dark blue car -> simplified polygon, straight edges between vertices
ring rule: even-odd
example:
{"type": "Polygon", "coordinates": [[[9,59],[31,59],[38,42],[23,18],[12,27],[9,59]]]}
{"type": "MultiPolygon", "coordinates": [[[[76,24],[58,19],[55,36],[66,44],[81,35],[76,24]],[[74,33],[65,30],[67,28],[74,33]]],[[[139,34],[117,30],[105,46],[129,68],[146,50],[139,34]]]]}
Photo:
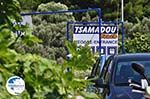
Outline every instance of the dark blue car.
{"type": "Polygon", "coordinates": [[[97,61],[97,62],[93,68],[92,70],[91,77],[93,77],[97,76],[99,78],[95,80],[95,85],[97,88],[101,88],[101,93],[104,98],[105,99],[145,99],[143,94],[141,93],[133,92],[131,87],[129,85],[129,80],[132,80],[136,82],[141,83],[141,79],[142,79],[141,75],[140,75],[132,69],[131,64],[134,63],[139,63],[144,65],[146,71],[145,72],[146,75],[149,79],[150,77],[150,54],[148,53],[140,53],[136,54],[127,54],[110,56],[106,61],[100,73],[99,62],[101,61],[97,61]]]}

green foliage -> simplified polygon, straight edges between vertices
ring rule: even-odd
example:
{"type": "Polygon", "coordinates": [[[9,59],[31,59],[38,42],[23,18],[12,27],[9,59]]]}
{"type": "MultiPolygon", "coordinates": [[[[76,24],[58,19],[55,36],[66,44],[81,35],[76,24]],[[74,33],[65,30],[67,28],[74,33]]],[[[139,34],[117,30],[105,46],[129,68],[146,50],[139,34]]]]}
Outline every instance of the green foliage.
{"type": "MultiPolygon", "coordinates": [[[[143,10],[144,12],[144,16],[149,17],[150,17],[150,6],[149,8],[150,4],[150,1],[147,5],[146,3],[145,6],[143,10]]],[[[148,1],[147,0],[147,2],[148,2],[148,1]]]]}
{"type": "MultiPolygon", "coordinates": [[[[67,13],[65,14],[55,14],[51,15],[33,16],[33,22],[34,26],[33,30],[33,34],[37,37],[43,41],[43,42],[38,45],[36,44],[32,46],[34,47],[28,47],[24,45],[23,45],[17,49],[18,51],[22,50],[26,53],[27,52],[35,53],[44,57],[52,59],[57,59],[61,57],[65,58],[67,51],[66,53],[65,47],[65,43],[66,25],[66,21],[73,21],[74,19],[73,15],[71,13],[67,13]]],[[[50,2],[51,3],[43,4],[39,5],[37,9],[37,11],[49,11],[64,10],[68,10],[68,7],[65,5],[60,3],[50,2]]]]}
{"type": "MultiPolygon", "coordinates": [[[[80,75],[76,75],[76,71],[78,70],[83,71],[90,67],[94,61],[94,58],[89,48],[80,47],[80,50],[73,50],[78,48],[75,45],[68,42],[66,42],[68,48],[73,57],[71,60],[64,60],[64,63],[60,65],[56,64],[56,62],[36,55],[28,54],[22,55],[20,54],[16,55],[15,59],[16,61],[11,64],[6,64],[1,67],[0,70],[2,73],[2,86],[4,86],[5,82],[11,74],[12,75],[17,75],[21,77],[25,80],[26,84],[26,91],[20,96],[17,97],[21,97],[25,97],[29,99],[31,98],[38,99],[50,99],[48,98],[57,99],[55,98],[62,99],[68,99],[69,94],[70,96],[75,98],[76,96],[91,97],[88,99],[96,99],[97,96],[93,94],[89,95],[83,91],[88,83],[84,78],[79,78],[78,76],[80,75]],[[85,52],[83,54],[83,51],[87,51],[85,52]],[[88,58],[88,60],[86,59],[84,58],[88,58]]],[[[4,96],[2,97],[11,97],[6,91],[3,92],[4,96]]],[[[12,96],[12,99],[13,99],[17,98],[12,96]]]]}
{"type": "Polygon", "coordinates": [[[40,3],[41,3],[42,0],[18,0],[21,6],[21,10],[26,11],[35,11],[40,3]]]}
{"type": "MultiPolygon", "coordinates": [[[[121,20],[121,0],[79,0],[81,1],[75,0],[19,0],[23,9],[28,10],[36,11],[37,6],[43,3],[46,3],[54,1],[54,2],[62,4],[67,5],[68,9],[79,9],[96,8],[101,8],[102,10],[102,19],[106,21],[109,20],[107,21],[117,20],[121,20]]],[[[124,0],[124,6],[125,20],[129,20],[127,21],[136,23],[136,17],[140,18],[140,20],[143,16],[148,17],[149,17],[150,7],[149,9],[150,4],[149,0],[124,0]]],[[[55,5],[56,4],[49,6],[54,10],[61,10],[61,5],[56,7],[55,5]]],[[[84,16],[81,12],[80,14],[74,15],[76,19],[77,20],[81,20],[81,17],[84,16]]],[[[92,16],[97,16],[97,13],[93,13],[95,14],[89,15],[92,16]]],[[[44,10],[44,7],[43,8],[44,10]]]]}
{"type": "Polygon", "coordinates": [[[150,35],[150,19],[146,17],[144,17],[141,22],[138,18],[137,21],[139,23],[132,24],[134,23],[126,22],[125,23],[125,31],[126,35],[125,40],[125,48],[126,52],[131,52],[129,53],[134,52],[132,53],[141,52],[149,52],[150,50],[150,46],[149,48],[150,42],[149,43],[150,35]]]}
{"type": "MultiPolygon", "coordinates": [[[[80,78],[79,75],[74,75],[76,74],[76,70],[81,71],[85,70],[91,66],[94,61],[94,59],[93,55],[88,47],[84,48],[80,47],[80,49],[78,50],[72,50],[77,48],[75,45],[68,42],[66,42],[66,46],[69,50],[70,54],[74,57],[70,60],[62,60],[62,63],[57,64],[57,62],[40,56],[35,54],[19,52],[15,49],[16,44],[28,45],[29,46],[35,45],[40,42],[41,44],[42,42],[30,33],[32,32],[25,26],[21,27],[18,25],[12,25],[12,24],[14,20],[17,22],[15,19],[19,14],[19,10],[16,10],[14,14],[12,11],[13,16],[9,20],[1,22],[0,25],[0,95],[1,99],[38,99],[70,99],[74,99],[77,97],[75,96],[80,96],[85,97],[91,99],[97,99],[98,97],[93,93],[92,92],[90,96],[89,93],[83,92],[86,87],[88,83],[88,81],[83,78],[80,78]],[[26,89],[21,95],[15,96],[10,95],[6,90],[5,86],[6,82],[10,76],[12,76],[15,75],[22,77],[25,81],[26,87],[26,89]],[[16,30],[20,31],[20,32],[24,33],[24,36],[19,35],[15,35],[16,30]],[[86,61],[82,61],[86,59],[86,61]]],[[[6,8],[10,6],[10,5],[14,6],[14,1],[10,2],[8,2],[5,5],[6,8]]],[[[5,18],[7,19],[11,14],[10,12],[5,18]]],[[[15,6],[18,7],[19,5],[15,6]]]]}
{"type": "Polygon", "coordinates": [[[21,12],[19,4],[17,0],[1,0],[0,3],[0,11],[1,9],[0,14],[0,24],[5,24],[6,23],[10,25],[12,25],[10,19],[12,18],[18,21],[21,19],[20,16],[20,10],[21,12]]]}
{"type": "Polygon", "coordinates": [[[133,22],[137,21],[136,20],[136,17],[141,18],[142,18],[142,17],[144,13],[143,11],[144,9],[143,4],[144,6],[144,1],[142,0],[132,0],[134,1],[129,1],[125,6],[124,10],[125,12],[125,16],[127,17],[125,17],[128,21],[133,22]]]}
{"type": "Polygon", "coordinates": [[[74,42],[72,46],[70,43],[66,43],[66,45],[68,49],[69,53],[70,51],[72,55],[72,57],[69,62],[68,61],[69,66],[74,66],[74,68],[78,70],[78,69],[81,70],[85,70],[90,67],[91,67],[94,62],[95,59],[93,57],[93,53],[91,51],[90,47],[87,46],[83,47],[81,46],[79,47],[78,48],[74,42]],[[82,55],[85,57],[80,56],[82,55]]]}
{"type": "MultiPolygon", "coordinates": [[[[66,21],[75,21],[75,18],[72,13],[67,14],[51,15],[37,16],[33,16],[34,29],[33,36],[27,26],[22,27],[17,24],[12,23],[21,21],[20,12],[20,8],[19,4],[17,0],[1,0],[0,3],[0,67],[0,97],[3,99],[9,98],[10,99],[44,99],[42,98],[51,99],[66,99],[71,98],[73,99],[79,96],[85,97],[87,99],[97,99],[98,97],[93,93],[89,93],[83,92],[89,82],[80,76],[80,72],[86,71],[87,69],[91,67],[95,60],[93,55],[90,51],[89,47],[78,47],[73,43],[65,42],[65,33],[66,21]],[[26,90],[19,96],[11,96],[6,90],[5,85],[8,78],[13,75],[17,75],[21,77],[25,80],[26,86],[26,90]],[[65,57],[66,53],[66,46],[72,57],[70,60],[64,60],[59,57],[65,57]],[[17,30],[25,34],[24,36],[14,34],[17,30]],[[57,59],[57,62],[49,59],[57,59]]],[[[125,23],[126,32],[126,36],[125,45],[126,52],[150,52],[150,40],[149,42],[150,36],[149,34],[150,30],[150,25],[149,12],[150,12],[148,0],[135,0],[131,1],[127,0],[125,3],[125,19],[129,21],[125,23]]],[[[114,20],[118,18],[120,14],[119,11],[120,5],[120,0],[107,0],[103,2],[99,0],[83,0],[79,1],[71,0],[54,0],[52,1],[61,2],[62,3],[48,2],[52,0],[43,0],[45,1],[36,0],[30,0],[26,3],[27,0],[19,0],[23,9],[26,10],[35,10],[37,7],[37,11],[48,11],[65,10],[79,8],[92,8],[98,7],[102,8],[104,20],[114,20]],[[41,4],[41,2],[46,2],[47,4],[41,4]]],[[[79,14],[76,20],[89,21],[96,19],[96,12],[90,12],[85,14],[79,14]]]]}
{"type": "MultiPolygon", "coordinates": [[[[12,99],[17,99],[20,97],[11,97],[11,95],[7,93],[5,86],[7,78],[13,75],[19,71],[20,67],[21,67],[19,62],[18,64],[18,59],[19,59],[21,55],[15,51],[14,46],[14,45],[20,38],[20,36],[15,36],[15,33],[18,29],[18,31],[26,33],[26,31],[27,31],[25,27],[20,28],[20,26],[16,24],[17,25],[13,24],[14,21],[19,22],[17,21],[21,21],[20,12],[20,7],[18,2],[17,1],[17,0],[3,0],[0,2],[1,6],[0,13],[1,14],[0,19],[1,19],[0,24],[0,94],[1,99],[6,99],[6,97],[12,99]]],[[[24,94],[21,95],[21,97],[26,98],[30,97],[29,96],[26,90],[24,93],[24,94]]],[[[23,36],[26,37],[28,35],[30,35],[28,32],[27,35],[23,36]]],[[[31,41],[34,42],[36,41],[31,41]]],[[[15,74],[18,75],[20,74],[15,74]]],[[[23,39],[22,41],[24,41],[23,39]]],[[[27,39],[26,41],[28,41],[27,39]]]]}
{"type": "Polygon", "coordinates": [[[137,32],[133,34],[133,38],[132,39],[130,38],[126,40],[125,44],[126,52],[130,52],[131,53],[132,52],[133,53],[148,52],[150,51],[150,45],[149,47],[150,43],[150,40],[149,42],[150,36],[149,34],[142,34],[138,32],[137,32]]]}
{"type": "Polygon", "coordinates": [[[127,33],[126,36],[130,36],[131,37],[133,33],[140,32],[142,34],[148,34],[150,30],[150,19],[146,17],[145,17],[140,21],[137,17],[137,23],[134,24],[130,22],[126,21],[125,24],[125,32],[127,33]]]}
{"type": "Polygon", "coordinates": [[[68,10],[68,7],[65,5],[60,3],[50,2],[46,4],[40,4],[37,9],[38,11],[43,12],[41,11],[46,11],[50,10],[51,11],[64,10],[68,10]]]}

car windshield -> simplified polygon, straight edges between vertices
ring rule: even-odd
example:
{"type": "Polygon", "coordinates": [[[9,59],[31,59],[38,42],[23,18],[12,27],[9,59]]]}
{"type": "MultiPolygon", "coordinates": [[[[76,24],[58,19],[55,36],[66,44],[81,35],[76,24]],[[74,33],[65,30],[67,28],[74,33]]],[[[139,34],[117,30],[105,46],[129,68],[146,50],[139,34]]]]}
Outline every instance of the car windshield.
{"type": "Polygon", "coordinates": [[[142,64],[145,68],[145,73],[148,78],[150,78],[150,61],[128,61],[124,62],[119,62],[117,65],[115,75],[115,84],[118,85],[128,85],[128,83],[129,85],[128,80],[131,79],[134,81],[141,83],[141,75],[140,75],[135,71],[133,70],[131,64],[134,63],[138,63],[142,64]]]}

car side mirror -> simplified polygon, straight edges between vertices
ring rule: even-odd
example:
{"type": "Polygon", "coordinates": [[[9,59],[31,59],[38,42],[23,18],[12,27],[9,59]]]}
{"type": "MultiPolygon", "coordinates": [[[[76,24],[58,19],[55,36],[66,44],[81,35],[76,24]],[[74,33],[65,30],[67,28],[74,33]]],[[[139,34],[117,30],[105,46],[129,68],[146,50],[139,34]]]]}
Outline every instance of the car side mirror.
{"type": "Polygon", "coordinates": [[[142,75],[144,75],[145,71],[145,69],[143,65],[141,64],[136,63],[132,63],[132,68],[137,72],[142,75]]]}
{"type": "Polygon", "coordinates": [[[103,80],[100,78],[98,78],[94,80],[95,86],[95,87],[100,88],[108,88],[108,85],[106,84],[104,84],[103,80]]]}
{"type": "Polygon", "coordinates": [[[132,63],[132,68],[137,72],[145,78],[143,79],[146,79],[148,83],[148,85],[150,85],[150,81],[149,80],[146,76],[145,73],[145,69],[143,65],[141,64],[136,63],[132,63]]]}

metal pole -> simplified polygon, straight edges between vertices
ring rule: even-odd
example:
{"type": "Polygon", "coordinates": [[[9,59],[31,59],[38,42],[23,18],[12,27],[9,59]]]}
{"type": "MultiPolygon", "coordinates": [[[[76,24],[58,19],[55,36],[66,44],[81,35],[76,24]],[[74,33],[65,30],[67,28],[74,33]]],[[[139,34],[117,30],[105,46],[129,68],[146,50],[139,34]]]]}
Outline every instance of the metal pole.
{"type": "Polygon", "coordinates": [[[122,26],[122,54],[124,54],[125,53],[124,44],[125,33],[123,32],[125,32],[124,27],[124,0],[121,0],[121,11],[122,15],[121,13],[122,26]]]}
{"type": "Polygon", "coordinates": [[[124,43],[125,34],[124,31],[125,33],[124,28],[124,22],[122,22],[122,54],[125,54],[124,43]]]}
{"type": "Polygon", "coordinates": [[[69,42],[69,23],[71,22],[67,22],[66,33],[66,38],[69,42]]]}
{"type": "Polygon", "coordinates": [[[99,50],[100,60],[101,58],[101,22],[102,24],[101,19],[101,9],[99,9],[98,12],[98,18],[99,30],[99,50]]]}
{"type": "Polygon", "coordinates": [[[74,10],[67,10],[55,11],[41,12],[33,12],[25,13],[21,13],[21,16],[30,15],[42,15],[55,14],[68,13],[75,13],[79,12],[77,13],[82,12],[95,11],[99,11],[101,9],[99,8],[94,8],[90,9],[86,9],[74,10]]]}
{"type": "Polygon", "coordinates": [[[122,22],[124,22],[124,0],[121,0],[121,11],[122,15],[121,13],[122,17],[122,22]]]}

